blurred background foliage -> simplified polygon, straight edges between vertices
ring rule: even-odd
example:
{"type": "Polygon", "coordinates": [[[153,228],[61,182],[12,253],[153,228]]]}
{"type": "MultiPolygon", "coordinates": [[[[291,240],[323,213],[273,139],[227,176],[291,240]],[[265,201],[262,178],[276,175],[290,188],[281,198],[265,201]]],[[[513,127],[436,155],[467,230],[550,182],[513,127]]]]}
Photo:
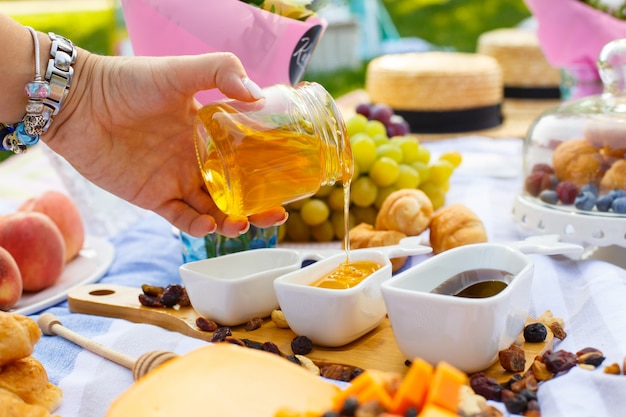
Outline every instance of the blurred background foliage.
{"type": "MultiPolygon", "coordinates": [[[[532,15],[523,0],[381,0],[400,36],[406,38],[420,38],[439,48],[450,49],[461,52],[475,52],[477,39],[484,32],[498,28],[516,26],[532,15]]],[[[304,78],[311,81],[317,81],[323,85],[336,97],[364,86],[365,74],[368,62],[364,61],[359,68],[342,70],[332,73],[306,72],[304,78]]]]}
{"type": "MultiPolygon", "coordinates": [[[[455,50],[462,52],[474,52],[478,35],[494,28],[515,26],[531,15],[523,0],[378,0],[385,10],[401,38],[420,38],[438,48],[455,50]]],[[[0,11],[13,17],[24,24],[32,26],[43,32],[51,31],[65,35],[84,48],[100,54],[116,54],[119,50],[119,45],[125,35],[122,16],[118,0],[66,0],[12,1],[0,0],[0,11]]],[[[335,71],[318,73],[307,71],[303,78],[310,81],[316,81],[324,85],[335,98],[356,89],[363,88],[368,61],[364,60],[357,68],[339,69],[335,71]]],[[[0,152],[0,161],[9,156],[7,152],[0,152]]],[[[351,0],[358,3],[366,0],[351,0]]]]}

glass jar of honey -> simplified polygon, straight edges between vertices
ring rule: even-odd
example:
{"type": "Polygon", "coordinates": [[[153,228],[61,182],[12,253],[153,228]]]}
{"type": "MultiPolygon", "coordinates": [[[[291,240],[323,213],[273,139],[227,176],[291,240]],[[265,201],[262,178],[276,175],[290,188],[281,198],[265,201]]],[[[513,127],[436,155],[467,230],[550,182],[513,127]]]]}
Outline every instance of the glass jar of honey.
{"type": "Polygon", "coordinates": [[[218,208],[229,215],[250,215],[312,196],[324,185],[331,185],[339,181],[347,184],[353,176],[352,154],[343,118],[331,95],[319,83],[303,82],[295,86],[275,85],[264,89],[264,98],[254,102],[243,102],[229,99],[211,103],[200,109],[194,123],[195,146],[200,167],[207,188],[218,208]]]}

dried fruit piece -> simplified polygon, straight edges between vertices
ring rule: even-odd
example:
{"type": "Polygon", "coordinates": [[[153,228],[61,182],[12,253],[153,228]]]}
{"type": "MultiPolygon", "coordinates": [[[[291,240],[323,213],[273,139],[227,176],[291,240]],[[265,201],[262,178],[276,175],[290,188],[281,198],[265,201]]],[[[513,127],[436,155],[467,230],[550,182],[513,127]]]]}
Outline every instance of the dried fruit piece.
{"type": "Polygon", "coordinates": [[[263,322],[263,319],[259,317],[253,317],[247,324],[246,322],[245,329],[247,331],[252,331],[257,329],[260,328],[263,322]]]}
{"type": "Polygon", "coordinates": [[[587,352],[580,355],[576,355],[578,356],[577,362],[580,364],[590,365],[594,367],[598,367],[605,359],[602,353],[598,351],[593,352],[587,352]]]}
{"type": "Polygon", "coordinates": [[[168,307],[172,307],[179,303],[180,298],[182,293],[182,286],[177,284],[171,284],[166,287],[160,297],[161,302],[164,306],[168,307]]]}
{"type": "Polygon", "coordinates": [[[514,344],[509,347],[510,348],[499,351],[498,355],[501,366],[505,369],[512,372],[522,372],[525,370],[526,360],[524,350],[520,347],[514,344]]]}
{"type": "Polygon", "coordinates": [[[604,368],[604,372],[608,374],[613,374],[618,375],[621,373],[619,365],[617,363],[613,363],[604,368]]]}
{"type": "Polygon", "coordinates": [[[544,342],[547,336],[547,330],[545,325],[540,322],[532,323],[525,326],[523,333],[524,338],[526,342],[537,343],[544,342]]]}
{"type": "Polygon", "coordinates": [[[147,307],[163,307],[163,305],[160,301],[160,297],[151,295],[143,294],[139,294],[138,298],[141,305],[147,307]]]}
{"type": "Polygon", "coordinates": [[[336,364],[331,364],[320,367],[320,375],[326,378],[339,381],[343,381],[348,382],[355,378],[357,375],[354,374],[354,370],[350,367],[344,365],[336,364]]]}
{"type": "Polygon", "coordinates": [[[142,284],[141,288],[144,294],[154,296],[159,296],[163,293],[164,289],[164,287],[155,285],[146,284],[142,284]]]}
{"type": "Polygon", "coordinates": [[[543,356],[543,361],[546,365],[547,369],[554,374],[556,374],[567,371],[577,364],[577,358],[575,354],[562,350],[556,351],[547,351],[543,356]]]}
{"type": "Polygon", "coordinates": [[[304,336],[296,336],[291,343],[291,347],[294,354],[305,355],[311,352],[313,348],[312,341],[308,337],[304,336]]]}
{"type": "Polygon", "coordinates": [[[488,400],[500,401],[503,388],[494,378],[489,377],[485,374],[481,372],[474,374],[470,377],[470,386],[478,395],[482,395],[484,397],[488,400]]]}
{"type": "Polygon", "coordinates": [[[550,322],[549,327],[550,329],[554,335],[554,337],[558,338],[560,340],[564,340],[567,335],[561,324],[557,321],[555,321],[551,323],[550,322]]]}
{"type": "Polygon", "coordinates": [[[211,339],[211,342],[215,343],[224,341],[225,340],[227,336],[232,336],[232,332],[230,328],[228,327],[221,327],[216,330],[213,335],[211,339]]]}
{"type": "Polygon", "coordinates": [[[548,370],[546,365],[538,360],[535,360],[531,366],[531,370],[534,376],[537,381],[544,381],[549,380],[553,378],[553,373],[548,370]]]}
{"type": "Polygon", "coordinates": [[[212,332],[218,329],[218,327],[217,323],[211,320],[209,320],[203,317],[198,317],[196,320],[196,325],[199,329],[203,331],[212,332]]]}

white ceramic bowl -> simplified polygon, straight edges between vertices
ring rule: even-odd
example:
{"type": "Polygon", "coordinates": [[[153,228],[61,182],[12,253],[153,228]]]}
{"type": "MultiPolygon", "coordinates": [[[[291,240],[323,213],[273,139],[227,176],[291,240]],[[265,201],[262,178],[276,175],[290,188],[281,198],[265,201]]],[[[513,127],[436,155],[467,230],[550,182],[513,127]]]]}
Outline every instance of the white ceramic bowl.
{"type": "Polygon", "coordinates": [[[499,350],[509,347],[522,332],[528,315],[534,266],[530,259],[520,251],[509,246],[487,243],[481,243],[455,248],[437,255],[398,274],[391,280],[384,282],[381,289],[394,335],[401,352],[409,359],[421,358],[433,364],[445,361],[463,371],[470,373],[484,370],[497,360],[499,350]],[[479,269],[493,269],[505,271],[513,276],[510,282],[501,292],[486,298],[466,298],[449,295],[431,293],[442,283],[460,273],[479,269]]]}
{"type": "Polygon", "coordinates": [[[306,336],[316,345],[331,347],[343,346],[355,340],[376,327],[386,317],[386,311],[380,288],[382,283],[392,277],[391,263],[384,253],[374,250],[363,249],[350,252],[350,261],[366,260],[379,263],[383,266],[354,287],[346,289],[329,289],[310,285],[346,261],[346,253],[341,253],[319,261],[306,267],[279,277],[273,283],[280,307],[290,327],[296,334],[306,336]]]}
{"type": "Polygon", "coordinates": [[[254,317],[268,317],[272,310],[278,308],[278,302],[274,291],[273,282],[277,277],[300,268],[301,256],[298,252],[289,249],[269,248],[251,250],[183,264],[179,269],[182,280],[187,290],[192,306],[202,316],[225,326],[233,326],[245,323],[254,317]]]}

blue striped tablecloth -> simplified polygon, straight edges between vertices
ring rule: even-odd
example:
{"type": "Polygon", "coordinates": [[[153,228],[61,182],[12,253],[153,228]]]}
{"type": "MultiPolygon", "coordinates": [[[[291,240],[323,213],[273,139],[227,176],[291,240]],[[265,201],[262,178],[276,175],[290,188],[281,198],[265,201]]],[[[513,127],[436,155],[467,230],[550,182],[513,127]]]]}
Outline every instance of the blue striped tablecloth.
{"type": "MultiPolygon", "coordinates": [[[[600,259],[573,260],[567,258],[531,255],[536,265],[530,316],[536,316],[549,309],[556,316],[564,318],[568,337],[555,344],[555,348],[574,352],[589,345],[598,348],[607,356],[603,366],[615,362],[621,366],[626,355],[626,272],[620,267],[600,259]]],[[[434,156],[446,150],[453,149],[463,152],[464,162],[453,176],[447,202],[461,202],[478,214],[485,224],[490,240],[495,242],[517,240],[523,236],[511,219],[511,206],[521,187],[522,142],[518,139],[491,139],[479,137],[465,137],[428,144],[434,156]]],[[[60,386],[64,393],[64,400],[57,412],[61,417],[98,417],[104,415],[109,404],[132,383],[131,373],[126,369],[80,348],[59,337],[43,336],[37,345],[34,354],[45,366],[52,382],[60,386]]],[[[159,217],[149,214],[137,223],[110,239],[117,252],[110,269],[100,282],[139,287],[143,283],[165,285],[180,281],[178,268],[182,262],[179,240],[171,233],[171,226],[159,217]]],[[[592,371],[576,368],[562,376],[542,384],[538,395],[543,417],[602,416],[624,416],[626,412],[626,376],[608,375],[599,370],[592,371]]],[[[136,324],[122,320],[70,313],[66,301],[47,310],[57,315],[66,327],[105,345],[135,357],[150,350],[163,349],[183,353],[206,343],[152,326],[136,324]]],[[[10,211],[26,196],[50,188],[64,188],[51,169],[46,169],[41,153],[35,151],[11,162],[0,165],[0,178],[6,179],[0,186],[0,214],[10,211]]]]}

